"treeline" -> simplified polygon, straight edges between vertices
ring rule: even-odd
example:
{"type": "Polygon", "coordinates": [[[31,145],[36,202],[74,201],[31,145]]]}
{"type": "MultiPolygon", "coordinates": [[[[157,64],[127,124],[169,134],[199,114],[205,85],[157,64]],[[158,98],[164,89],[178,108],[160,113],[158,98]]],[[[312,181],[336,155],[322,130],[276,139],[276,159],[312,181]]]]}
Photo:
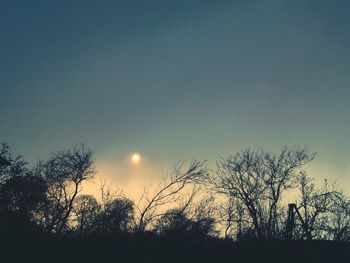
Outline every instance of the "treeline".
{"type": "Polygon", "coordinates": [[[30,165],[20,155],[14,155],[7,144],[1,144],[0,155],[5,161],[0,166],[0,234],[10,231],[23,231],[25,225],[36,228],[40,233],[48,233],[55,236],[70,237],[108,236],[128,234],[147,233],[161,237],[189,238],[195,240],[204,240],[220,238],[238,240],[308,240],[312,239],[346,241],[350,241],[350,203],[341,189],[325,180],[321,186],[317,186],[304,170],[305,165],[314,159],[315,155],[308,148],[290,147],[283,147],[279,153],[248,149],[218,161],[216,169],[208,169],[205,162],[194,161],[188,165],[181,163],[164,175],[156,188],[146,188],[139,200],[133,200],[102,185],[100,197],[81,194],[83,183],[96,175],[92,151],[82,146],[78,146],[71,150],[54,152],[49,158],[30,165]],[[293,206],[288,206],[287,194],[295,201],[293,206]]]}

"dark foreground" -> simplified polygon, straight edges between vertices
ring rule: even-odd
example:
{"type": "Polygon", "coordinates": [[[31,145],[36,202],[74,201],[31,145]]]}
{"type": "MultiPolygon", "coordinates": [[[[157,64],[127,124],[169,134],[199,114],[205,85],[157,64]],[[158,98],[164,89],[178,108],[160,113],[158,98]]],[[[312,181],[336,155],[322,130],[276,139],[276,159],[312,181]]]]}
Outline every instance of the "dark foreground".
{"type": "Polygon", "coordinates": [[[0,228],[0,262],[8,263],[19,262],[104,262],[110,263],[115,262],[224,262],[315,262],[350,262],[350,243],[329,241],[244,241],[236,242],[229,240],[214,239],[185,236],[160,237],[152,233],[128,234],[116,234],[108,236],[88,236],[83,238],[69,237],[61,237],[45,234],[35,227],[18,222],[13,218],[10,222],[2,220],[0,228]]]}
{"type": "Polygon", "coordinates": [[[82,238],[59,238],[42,234],[32,234],[24,236],[20,235],[1,235],[1,255],[0,262],[120,262],[350,262],[350,245],[346,243],[326,241],[245,241],[237,242],[214,239],[210,240],[197,240],[183,237],[161,238],[151,234],[102,236],[94,236],[82,238]]]}

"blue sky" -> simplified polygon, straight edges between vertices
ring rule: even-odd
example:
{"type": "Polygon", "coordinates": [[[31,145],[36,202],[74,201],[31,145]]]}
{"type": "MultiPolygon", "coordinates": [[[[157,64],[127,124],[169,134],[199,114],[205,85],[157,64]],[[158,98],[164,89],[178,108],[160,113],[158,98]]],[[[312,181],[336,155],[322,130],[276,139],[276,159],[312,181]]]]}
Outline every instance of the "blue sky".
{"type": "Polygon", "coordinates": [[[221,156],[227,156],[247,147],[260,148],[277,151],[284,144],[308,146],[319,153],[310,170],[314,177],[328,177],[350,185],[350,142],[349,100],[350,94],[350,3],[345,1],[275,1],[0,1],[0,87],[1,91],[0,118],[0,140],[10,144],[15,152],[22,153],[30,162],[45,157],[53,150],[70,148],[77,143],[84,143],[96,151],[97,168],[106,169],[113,178],[127,177],[130,170],[124,161],[133,151],[139,151],[148,164],[147,172],[171,168],[179,160],[197,158],[213,164],[221,156]]]}

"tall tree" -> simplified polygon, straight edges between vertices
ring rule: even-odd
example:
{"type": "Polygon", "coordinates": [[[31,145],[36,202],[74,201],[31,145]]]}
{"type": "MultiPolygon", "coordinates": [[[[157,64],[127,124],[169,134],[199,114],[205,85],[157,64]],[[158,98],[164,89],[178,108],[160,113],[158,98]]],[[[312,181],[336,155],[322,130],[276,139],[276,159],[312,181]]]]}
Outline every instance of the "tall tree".
{"type": "Polygon", "coordinates": [[[46,161],[39,162],[36,168],[35,172],[43,178],[45,179],[48,185],[47,200],[43,207],[41,218],[41,221],[48,231],[53,231],[59,234],[63,231],[64,228],[69,227],[68,220],[72,212],[74,201],[77,195],[81,190],[81,186],[83,182],[92,178],[95,174],[95,169],[93,165],[93,152],[82,145],[81,146],[77,146],[72,150],[64,151],[60,151],[52,154],[51,158],[46,161]]]}
{"type": "Polygon", "coordinates": [[[302,172],[299,179],[299,185],[300,197],[299,204],[297,208],[300,216],[300,223],[296,225],[296,231],[297,238],[301,239],[305,238],[309,240],[316,238],[317,239],[326,238],[332,231],[334,235],[333,239],[341,234],[342,228],[342,223],[346,223],[343,227],[347,227],[349,220],[346,202],[343,195],[333,187],[336,187],[334,185],[330,186],[326,178],[321,188],[317,188],[312,179],[307,176],[305,172],[302,172]],[[331,226],[331,220],[337,220],[337,219],[341,221],[334,221],[335,225],[331,226]]]}
{"type": "Polygon", "coordinates": [[[208,178],[218,193],[223,193],[228,199],[235,199],[243,204],[251,223],[258,238],[276,238],[279,231],[279,204],[282,197],[283,191],[296,187],[297,179],[297,175],[296,171],[314,158],[315,154],[309,152],[308,148],[291,148],[284,146],[279,154],[263,151],[244,150],[236,155],[220,160],[216,174],[208,178]]]}
{"type": "Polygon", "coordinates": [[[138,231],[143,231],[158,218],[164,214],[164,210],[175,204],[181,199],[181,195],[188,186],[201,180],[206,176],[207,172],[203,162],[193,161],[188,168],[183,168],[184,163],[181,163],[175,167],[172,171],[164,175],[161,181],[153,192],[145,191],[141,199],[136,206],[138,213],[139,211],[137,226],[138,231]]]}

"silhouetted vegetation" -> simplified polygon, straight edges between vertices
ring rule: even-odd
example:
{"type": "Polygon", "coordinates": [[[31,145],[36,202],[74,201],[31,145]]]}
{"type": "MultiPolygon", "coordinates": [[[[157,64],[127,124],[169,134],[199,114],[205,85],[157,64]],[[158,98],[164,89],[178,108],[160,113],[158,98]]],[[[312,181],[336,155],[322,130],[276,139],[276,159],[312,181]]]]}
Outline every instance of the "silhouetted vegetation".
{"type": "Polygon", "coordinates": [[[82,183],[94,177],[95,171],[92,151],[79,145],[70,150],[53,153],[49,158],[30,165],[20,156],[14,156],[7,144],[2,144],[0,151],[2,161],[0,167],[0,230],[3,255],[12,257],[12,262],[26,259],[63,261],[72,260],[101,260],[105,259],[154,262],[159,261],[215,261],[226,258],[232,261],[266,260],[270,262],[280,260],[282,256],[288,261],[317,262],[347,255],[350,248],[350,203],[345,194],[339,187],[325,180],[322,186],[317,186],[305,171],[304,166],[315,158],[315,153],[310,152],[308,148],[297,148],[283,147],[280,153],[276,154],[262,150],[256,151],[249,149],[218,161],[216,170],[208,169],[204,162],[194,161],[187,167],[182,162],[163,177],[158,186],[151,191],[147,186],[138,201],[116,193],[102,185],[101,196],[81,194],[82,183]],[[293,194],[293,203],[285,197],[293,194]]]}

